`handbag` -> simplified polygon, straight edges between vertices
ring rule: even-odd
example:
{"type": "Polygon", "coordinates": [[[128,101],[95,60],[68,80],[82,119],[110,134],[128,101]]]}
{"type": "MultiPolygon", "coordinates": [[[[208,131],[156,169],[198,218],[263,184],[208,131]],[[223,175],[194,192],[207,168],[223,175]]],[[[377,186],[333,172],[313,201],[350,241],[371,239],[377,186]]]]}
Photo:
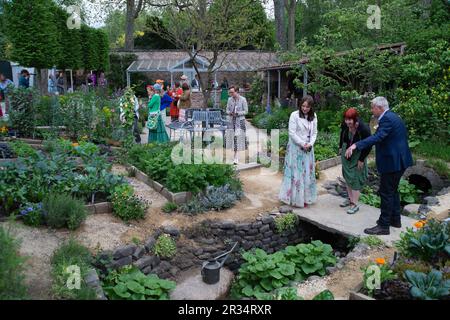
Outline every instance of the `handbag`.
{"type": "Polygon", "coordinates": [[[147,124],[147,128],[150,130],[156,130],[158,121],[159,112],[151,112],[153,113],[149,113],[147,124]]]}

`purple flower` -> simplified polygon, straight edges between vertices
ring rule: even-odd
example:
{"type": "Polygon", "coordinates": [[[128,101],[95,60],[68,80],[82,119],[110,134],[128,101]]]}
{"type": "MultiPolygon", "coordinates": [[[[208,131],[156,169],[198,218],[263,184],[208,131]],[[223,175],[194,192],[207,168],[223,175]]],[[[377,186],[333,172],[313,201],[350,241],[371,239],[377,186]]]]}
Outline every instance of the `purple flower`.
{"type": "Polygon", "coordinates": [[[25,210],[27,210],[27,212],[32,212],[33,211],[33,207],[29,207],[25,210]]]}

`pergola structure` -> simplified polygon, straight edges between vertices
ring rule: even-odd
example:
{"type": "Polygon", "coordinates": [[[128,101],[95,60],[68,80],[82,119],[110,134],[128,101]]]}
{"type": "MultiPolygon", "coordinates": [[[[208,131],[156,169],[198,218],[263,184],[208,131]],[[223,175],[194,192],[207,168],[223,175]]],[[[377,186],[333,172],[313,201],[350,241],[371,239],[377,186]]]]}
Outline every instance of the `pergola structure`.
{"type": "Polygon", "coordinates": [[[272,80],[271,76],[277,79],[277,97],[281,102],[282,96],[281,97],[282,91],[282,73],[284,72],[285,74],[289,71],[294,69],[298,67],[303,71],[303,96],[304,98],[307,94],[308,76],[308,72],[307,68],[308,58],[303,58],[297,61],[293,61],[267,66],[266,66],[258,70],[265,73],[265,77],[267,84],[267,102],[266,109],[269,113],[271,109],[271,94],[272,96],[271,85],[272,80]],[[276,72],[276,75],[272,74],[276,72]]]}
{"type": "MultiPolygon", "coordinates": [[[[171,78],[171,85],[174,81],[173,76],[177,73],[182,73],[188,76],[189,79],[192,80],[196,72],[193,65],[194,62],[186,52],[177,50],[168,50],[164,51],[155,51],[133,52],[138,58],[126,69],[127,77],[127,85],[131,85],[131,73],[138,73],[161,72],[169,73],[171,78]]],[[[215,81],[219,72],[255,72],[261,67],[278,63],[276,53],[272,52],[250,51],[221,52],[217,60],[217,65],[214,67],[215,81]]],[[[207,72],[209,64],[206,58],[212,56],[212,52],[207,52],[195,56],[195,62],[200,72],[207,72]]]]}

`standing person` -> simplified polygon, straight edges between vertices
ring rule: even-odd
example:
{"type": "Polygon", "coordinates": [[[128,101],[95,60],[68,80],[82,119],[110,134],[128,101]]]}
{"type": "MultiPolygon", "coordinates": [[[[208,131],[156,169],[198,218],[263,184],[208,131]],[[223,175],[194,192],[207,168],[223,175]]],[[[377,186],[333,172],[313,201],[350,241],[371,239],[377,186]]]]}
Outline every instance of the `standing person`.
{"type": "Polygon", "coordinates": [[[56,79],[54,75],[54,74],[51,73],[49,76],[48,83],[48,92],[51,94],[55,94],[57,92],[56,85],[56,79]]]}
{"type": "Polygon", "coordinates": [[[65,90],[64,89],[64,75],[62,71],[60,72],[59,72],[56,83],[57,89],[59,95],[63,95],[65,90]]]}
{"type": "Polygon", "coordinates": [[[149,115],[147,124],[147,128],[149,129],[148,143],[156,142],[160,143],[170,141],[166,131],[165,125],[162,121],[161,114],[161,89],[162,91],[161,85],[155,84],[153,87],[154,94],[152,96],[150,101],[148,105],[149,111],[149,115]]]}
{"type": "Polygon", "coordinates": [[[220,100],[226,102],[228,101],[229,95],[228,97],[228,92],[229,86],[228,81],[226,77],[224,77],[222,82],[220,86],[221,90],[221,96],[220,100]]]}
{"type": "Polygon", "coordinates": [[[0,73],[0,101],[3,101],[3,103],[0,103],[0,107],[1,116],[8,113],[9,105],[9,101],[7,96],[8,90],[12,87],[14,87],[14,83],[4,75],[5,74],[0,73]],[[4,113],[1,109],[4,108],[4,113]]]}
{"type": "Polygon", "coordinates": [[[175,82],[175,86],[172,92],[172,96],[173,100],[170,106],[170,111],[169,113],[171,117],[171,120],[174,121],[178,120],[179,114],[179,110],[177,105],[180,98],[183,92],[182,87],[181,89],[180,84],[179,82],[175,82]]]}
{"type": "Polygon", "coordinates": [[[27,69],[23,69],[22,71],[21,69],[19,80],[19,87],[24,88],[29,88],[30,84],[30,74],[27,69]]]}
{"type": "MultiPolygon", "coordinates": [[[[340,206],[344,208],[350,206],[350,207],[347,211],[348,214],[353,214],[360,210],[358,203],[361,191],[365,184],[368,176],[367,157],[369,155],[371,148],[355,151],[350,159],[345,158],[345,153],[341,153],[342,173],[345,181],[349,198],[344,201],[340,206]]],[[[370,129],[358,116],[357,109],[351,108],[344,112],[344,120],[345,126],[341,129],[339,150],[346,150],[349,146],[370,136],[370,129]]]]}
{"type": "Polygon", "coordinates": [[[398,186],[401,178],[405,170],[413,164],[412,156],[408,144],[408,136],[406,127],[402,119],[395,113],[389,110],[389,103],[385,97],[376,97],[371,102],[371,110],[373,115],[378,118],[378,128],[374,135],[353,144],[346,150],[346,158],[349,159],[355,150],[364,150],[376,144],[376,163],[378,172],[381,176],[380,183],[379,192],[381,199],[381,213],[376,226],[364,230],[365,234],[378,235],[386,235],[390,234],[390,226],[399,228],[401,227],[400,200],[398,190],[398,186]]]}
{"type": "Polygon", "coordinates": [[[179,99],[178,108],[179,106],[179,121],[183,122],[187,120],[186,117],[186,110],[190,108],[191,106],[191,94],[189,86],[187,83],[183,83],[182,88],[183,91],[179,99]]]}
{"type": "Polygon", "coordinates": [[[191,88],[194,89],[199,90],[200,88],[200,84],[197,73],[191,83],[191,88]]]}
{"type": "Polygon", "coordinates": [[[170,92],[166,91],[162,88],[161,89],[161,99],[160,108],[162,121],[164,125],[165,129],[166,128],[167,108],[169,108],[173,100],[170,94],[170,92]]]}
{"type": "Polygon", "coordinates": [[[314,145],[317,138],[317,117],[314,111],[314,101],[312,97],[308,95],[302,99],[299,105],[299,110],[292,112],[289,121],[289,139],[286,153],[284,169],[284,175],[279,195],[279,199],[284,203],[293,206],[302,208],[317,201],[317,192],[315,172],[315,166],[314,145]]]}
{"type": "Polygon", "coordinates": [[[231,130],[227,130],[228,135],[228,141],[227,145],[232,145],[234,149],[234,159],[233,163],[237,165],[239,161],[238,156],[238,151],[242,151],[246,149],[246,131],[245,116],[248,112],[248,106],[246,98],[240,95],[236,86],[231,86],[229,89],[229,93],[230,97],[228,100],[226,113],[229,117],[229,120],[231,124],[231,130]],[[230,134],[233,136],[229,136],[230,134]]]}

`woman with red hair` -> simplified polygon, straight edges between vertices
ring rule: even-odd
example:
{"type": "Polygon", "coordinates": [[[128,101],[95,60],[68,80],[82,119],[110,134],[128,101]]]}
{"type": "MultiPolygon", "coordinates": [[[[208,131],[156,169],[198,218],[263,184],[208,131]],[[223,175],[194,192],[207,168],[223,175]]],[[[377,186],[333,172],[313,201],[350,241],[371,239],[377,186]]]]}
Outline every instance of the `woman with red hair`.
{"type": "MultiPolygon", "coordinates": [[[[364,149],[355,153],[348,160],[345,156],[345,152],[341,152],[342,164],[342,173],[345,180],[349,199],[346,200],[339,206],[344,207],[350,207],[347,211],[348,214],[353,214],[359,211],[358,200],[359,202],[360,193],[366,182],[368,174],[367,161],[367,157],[371,149],[364,149]]],[[[340,150],[345,150],[353,144],[370,136],[370,128],[358,117],[358,113],[355,108],[351,108],[344,112],[344,122],[341,128],[340,143],[340,150]]]]}

